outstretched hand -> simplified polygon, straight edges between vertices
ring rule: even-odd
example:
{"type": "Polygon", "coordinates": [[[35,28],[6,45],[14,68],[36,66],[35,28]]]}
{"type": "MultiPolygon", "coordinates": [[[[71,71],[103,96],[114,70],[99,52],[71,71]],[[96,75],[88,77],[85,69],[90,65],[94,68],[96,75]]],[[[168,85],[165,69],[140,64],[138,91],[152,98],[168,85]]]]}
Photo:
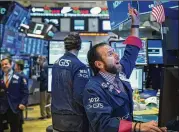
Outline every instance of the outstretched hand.
{"type": "Polygon", "coordinates": [[[128,5],[129,16],[130,14],[132,21],[132,25],[139,25],[140,24],[140,20],[138,11],[135,9],[131,7],[130,2],[128,5]]]}

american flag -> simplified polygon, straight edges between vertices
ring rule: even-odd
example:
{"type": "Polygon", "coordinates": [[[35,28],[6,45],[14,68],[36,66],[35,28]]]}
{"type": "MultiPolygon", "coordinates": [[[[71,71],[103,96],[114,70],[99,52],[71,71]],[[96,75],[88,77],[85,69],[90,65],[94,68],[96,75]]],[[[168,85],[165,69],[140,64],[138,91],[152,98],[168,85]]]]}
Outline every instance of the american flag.
{"type": "Polygon", "coordinates": [[[157,22],[161,24],[161,23],[165,21],[165,15],[164,8],[162,4],[161,4],[154,6],[152,9],[152,14],[154,18],[155,18],[157,22]]]}

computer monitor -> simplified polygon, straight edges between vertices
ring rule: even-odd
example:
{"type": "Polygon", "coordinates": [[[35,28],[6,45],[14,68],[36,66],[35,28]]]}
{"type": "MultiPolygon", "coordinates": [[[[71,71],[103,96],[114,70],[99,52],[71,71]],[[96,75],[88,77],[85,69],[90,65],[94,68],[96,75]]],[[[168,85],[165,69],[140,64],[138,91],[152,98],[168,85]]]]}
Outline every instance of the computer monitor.
{"type": "Polygon", "coordinates": [[[169,67],[163,69],[163,78],[161,91],[160,95],[159,112],[159,121],[158,121],[160,126],[166,126],[167,122],[171,121],[172,120],[176,120],[177,116],[179,116],[179,102],[178,104],[179,98],[179,68],[169,67]]]}
{"type": "Polygon", "coordinates": [[[11,6],[9,8],[8,12],[5,17],[4,20],[4,24],[8,27],[14,31],[18,31],[18,29],[22,23],[24,24],[28,24],[30,20],[30,11],[26,8],[19,4],[15,2],[13,2],[11,6]]]}
{"type": "Polygon", "coordinates": [[[134,68],[131,75],[129,79],[132,89],[138,89],[139,91],[143,91],[143,69],[141,68],[134,68]]]}
{"type": "MultiPolygon", "coordinates": [[[[146,44],[146,41],[144,40],[142,40],[142,47],[139,52],[136,62],[136,65],[147,65],[147,53],[146,49],[147,51],[146,46],[147,48],[146,44]]],[[[123,57],[126,45],[122,43],[125,41],[123,40],[119,41],[111,41],[110,44],[111,47],[114,48],[115,52],[117,52],[121,60],[122,56],[123,57]]]]}
{"type": "Polygon", "coordinates": [[[44,44],[46,44],[46,40],[45,40],[38,38],[26,37],[24,41],[24,53],[28,54],[39,55],[43,55],[44,49],[44,44]]]}
{"type": "Polygon", "coordinates": [[[48,59],[48,63],[49,65],[53,65],[55,62],[57,60],[64,55],[65,51],[64,46],[64,41],[60,40],[51,40],[53,41],[49,41],[49,49],[48,53],[49,51],[48,55],[49,53],[48,57],[49,55],[48,59]]]}
{"type": "Polygon", "coordinates": [[[84,31],[85,29],[85,20],[83,19],[77,19],[75,20],[74,18],[74,22],[73,25],[74,23],[73,30],[76,31],[84,31]]]}
{"type": "Polygon", "coordinates": [[[52,76],[52,68],[49,67],[48,70],[48,92],[51,92],[51,88],[52,76]]]}
{"type": "Polygon", "coordinates": [[[88,65],[87,56],[88,51],[89,51],[92,46],[92,42],[90,41],[83,41],[81,44],[81,49],[79,51],[78,56],[79,60],[83,62],[84,64],[88,65]]]}
{"type": "Polygon", "coordinates": [[[111,31],[111,27],[110,20],[102,20],[102,31],[111,31]]]}
{"type": "Polygon", "coordinates": [[[147,40],[148,48],[148,60],[149,64],[163,64],[163,53],[162,44],[162,40],[149,39],[147,40]]]}

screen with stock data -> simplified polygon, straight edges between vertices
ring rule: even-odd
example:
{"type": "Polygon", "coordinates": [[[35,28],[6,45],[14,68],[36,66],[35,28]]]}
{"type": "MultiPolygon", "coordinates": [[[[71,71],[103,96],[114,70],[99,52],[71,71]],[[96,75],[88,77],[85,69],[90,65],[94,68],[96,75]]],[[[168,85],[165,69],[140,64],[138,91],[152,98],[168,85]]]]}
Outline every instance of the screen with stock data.
{"type": "MultiPolygon", "coordinates": [[[[136,61],[136,65],[147,65],[147,53],[146,49],[147,51],[146,46],[146,40],[142,40],[142,48],[140,50],[136,61]]],[[[117,52],[121,60],[122,56],[123,57],[126,45],[122,43],[125,41],[112,41],[114,42],[110,42],[111,47],[114,48],[115,52],[117,52]]]]}

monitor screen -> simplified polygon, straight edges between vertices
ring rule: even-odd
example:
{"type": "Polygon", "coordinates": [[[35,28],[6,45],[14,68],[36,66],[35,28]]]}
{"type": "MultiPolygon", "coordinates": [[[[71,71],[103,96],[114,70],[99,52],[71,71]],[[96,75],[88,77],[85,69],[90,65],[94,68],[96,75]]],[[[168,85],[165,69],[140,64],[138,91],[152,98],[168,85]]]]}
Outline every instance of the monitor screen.
{"type": "Polygon", "coordinates": [[[48,68],[48,92],[51,92],[51,88],[52,76],[52,68],[48,68]]]}
{"type": "Polygon", "coordinates": [[[38,34],[38,35],[42,34],[42,32],[44,28],[44,24],[36,23],[34,29],[33,30],[33,34],[38,34]]]}
{"type": "Polygon", "coordinates": [[[163,54],[162,45],[162,41],[160,40],[147,40],[148,46],[148,58],[149,64],[163,64],[163,54]]]}
{"type": "Polygon", "coordinates": [[[49,41],[49,58],[48,56],[49,60],[49,65],[53,65],[55,61],[59,59],[60,57],[64,55],[65,51],[64,46],[64,42],[59,40],[52,40],[54,41],[49,41]]]}
{"type": "Polygon", "coordinates": [[[42,39],[36,38],[27,37],[25,38],[24,47],[24,53],[28,54],[39,55],[43,55],[44,45],[46,42],[47,41],[42,39]]]}
{"type": "Polygon", "coordinates": [[[81,44],[81,48],[78,54],[78,56],[79,60],[83,62],[83,63],[87,65],[88,63],[87,58],[87,54],[92,45],[93,44],[89,41],[85,41],[87,42],[83,41],[81,44]]]}
{"type": "MultiPolygon", "coordinates": [[[[144,40],[142,40],[142,47],[139,52],[136,62],[136,65],[147,65],[147,56],[146,45],[146,41],[144,40]]],[[[111,42],[110,43],[111,47],[114,48],[115,52],[117,52],[121,60],[122,56],[123,57],[126,45],[122,43],[125,41],[113,41],[111,42]]]]}
{"type": "Polygon", "coordinates": [[[138,89],[140,91],[144,90],[143,89],[143,69],[141,68],[134,68],[131,75],[129,79],[132,89],[138,89]]]}
{"type": "Polygon", "coordinates": [[[80,30],[84,30],[85,28],[85,20],[74,20],[74,30],[78,30],[76,31],[80,30]]]}
{"type": "Polygon", "coordinates": [[[105,31],[110,31],[111,29],[111,25],[109,20],[103,20],[102,23],[102,30],[105,31]]]}
{"type": "Polygon", "coordinates": [[[24,47],[24,44],[25,34],[19,33],[17,33],[15,41],[15,47],[16,53],[18,53],[22,51],[25,52],[23,51],[24,47]]]}
{"type": "Polygon", "coordinates": [[[99,30],[99,19],[97,18],[89,18],[88,21],[88,31],[91,32],[98,32],[99,30]]]}
{"type": "Polygon", "coordinates": [[[23,72],[28,79],[30,76],[30,68],[29,67],[25,67],[23,71],[23,72]]]}
{"type": "Polygon", "coordinates": [[[8,52],[13,52],[15,48],[16,33],[14,31],[10,30],[7,28],[4,30],[3,40],[2,43],[2,47],[7,49],[8,52]]]}
{"type": "Polygon", "coordinates": [[[70,32],[70,27],[71,29],[70,25],[71,27],[71,19],[69,18],[61,18],[60,21],[60,31],[63,32],[70,32]]]}
{"type": "Polygon", "coordinates": [[[21,23],[28,24],[28,23],[30,20],[30,14],[29,10],[23,7],[19,4],[18,3],[14,3],[14,6],[11,8],[13,8],[12,12],[7,13],[7,22],[6,20],[5,25],[13,30],[16,30],[17,31],[20,26],[21,23]]]}

